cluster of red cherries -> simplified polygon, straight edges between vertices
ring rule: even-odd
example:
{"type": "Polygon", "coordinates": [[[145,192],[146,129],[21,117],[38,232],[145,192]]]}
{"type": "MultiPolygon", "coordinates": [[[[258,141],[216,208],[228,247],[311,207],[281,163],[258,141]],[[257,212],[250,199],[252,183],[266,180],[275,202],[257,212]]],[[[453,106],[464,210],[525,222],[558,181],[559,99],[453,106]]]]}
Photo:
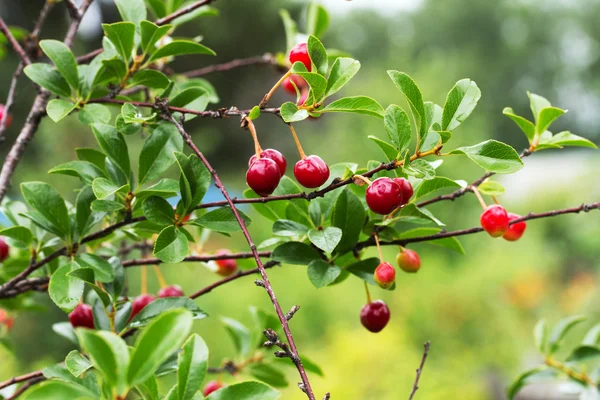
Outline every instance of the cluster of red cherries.
{"type": "MultiPolygon", "coordinates": [[[[252,156],[249,161],[249,168],[246,175],[246,179],[248,186],[261,196],[265,197],[273,193],[286,171],[287,165],[285,157],[278,151],[274,149],[266,149],[252,156]]],[[[299,147],[301,158],[294,166],[294,176],[301,185],[307,188],[318,188],[328,180],[330,173],[328,165],[317,155],[305,156],[299,147]]],[[[303,104],[308,94],[308,85],[304,79],[296,75],[291,75],[282,82],[283,89],[296,95],[296,86],[301,92],[301,99],[299,104],[303,104]]],[[[306,66],[307,70],[311,72],[312,66],[306,43],[301,43],[292,48],[288,58],[290,63],[301,62],[306,66]]]]}
{"type": "Polygon", "coordinates": [[[515,241],[521,238],[526,228],[526,222],[522,221],[510,224],[511,222],[521,218],[520,214],[508,213],[504,207],[498,204],[494,204],[485,208],[483,213],[481,214],[480,221],[482,228],[491,236],[495,238],[502,237],[506,240],[511,241],[515,241]]]}

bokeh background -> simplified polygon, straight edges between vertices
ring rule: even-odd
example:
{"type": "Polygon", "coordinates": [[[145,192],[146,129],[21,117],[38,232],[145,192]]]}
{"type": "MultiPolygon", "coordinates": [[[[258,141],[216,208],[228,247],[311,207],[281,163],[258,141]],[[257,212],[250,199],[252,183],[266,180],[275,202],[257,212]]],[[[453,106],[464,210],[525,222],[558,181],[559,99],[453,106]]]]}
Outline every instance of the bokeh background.
{"type": "MultiPolygon", "coordinates": [[[[323,367],[325,377],[310,376],[317,393],[331,391],[335,399],[386,400],[408,397],[425,340],[433,343],[417,399],[503,399],[506,385],[520,372],[540,361],[532,343],[531,332],[536,321],[543,317],[552,322],[570,314],[588,314],[588,327],[599,320],[600,213],[589,213],[530,222],[525,236],[515,244],[481,235],[461,238],[467,256],[426,244],[413,246],[422,256],[423,268],[415,275],[399,274],[396,292],[372,289],[374,296],[386,300],[392,311],[391,323],[377,336],[361,328],[358,315],[365,300],[361,281],[352,278],[339,285],[316,290],[307,279],[305,268],[291,265],[268,272],[284,309],[298,303],[302,308],[291,323],[300,351],[323,367]]],[[[483,92],[478,108],[452,137],[451,148],[495,138],[521,149],[527,144],[524,136],[501,112],[506,105],[529,117],[527,89],[570,111],[556,123],[555,131],[566,129],[600,143],[600,29],[600,1],[596,0],[377,0],[323,0],[331,15],[331,27],[322,38],[326,46],[350,52],[363,66],[341,95],[369,95],[385,106],[391,103],[407,106],[387,76],[386,69],[404,70],[416,79],[426,99],[443,105],[447,92],[457,80],[467,77],[475,80],[483,92]]],[[[285,50],[285,38],[278,11],[286,7],[302,28],[307,2],[269,0],[219,1],[214,4],[221,14],[183,27],[180,33],[189,36],[204,35],[204,42],[219,53],[216,58],[190,56],[177,59],[172,68],[180,72],[237,58],[285,50]]],[[[600,195],[597,151],[565,149],[544,151],[526,159],[524,169],[513,175],[498,178],[508,190],[500,201],[512,212],[542,211],[596,201],[600,195]]],[[[306,152],[318,154],[330,164],[350,161],[365,165],[368,160],[381,160],[379,150],[367,139],[367,135],[385,135],[381,121],[375,118],[340,114],[296,124],[306,152]]],[[[46,118],[12,180],[14,185],[27,180],[46,180],[73,202],[78,180],[45,173],[54,166],[75,158],[74,148],[96,146],[90,129],[71,117],[56,124],[46,118]]],[[[67,317],[46,300],[47,311],[20,314],[10,337],[16,353],[0,349],[0,380],[60,361],[70,351],[70,344],[50,331],[51,324],[67,317]]],[[[244,172],[253,147],[249,134],[239,128],[239,120],[216,121],[207,119],[190,122],[190,132],[234,193],[245,190],[244,172]]],[[[248,108],[256,104],[279,76],[271,67],[250,67],[206,76],[217,88],[221,101],[218,106],[248,108]]],[[[198,299],[199,306],[214,316],[228,316],[250,324],[249,304],[271,311],[268,297],[249,280],[239,280],[198,299]]],[[[100,23],[119,19],[112,1],[96,0],[83,24],[73,51],[79,55],[98,47],[101,38],[100,23]]],[[[436,204],[430,208],[453,230],[477,225],[480,209],[475,198],[469,195],[456,201],[436,204]]],[[[263,146],[281,149],[291,164],[298,158],[288,129],[275,117],[264,115],[256,124],[263,146]]],[[[221,325],[214,317],[197,322],[195,327],[210,345],[212,365],[233,354],[233,346],[221,325]]],[[[217,279],[201,265],[164,266],[167,279],[191,293],[217,279]]],[[[0,0],[0,14],[9,24],[32,28],[42,0],[0,0]]],[[[0,159],[4,158],[26,116],[35,92],[24,77],[19,84],[12,127],[7,131],[8,140],[0,145],[0,159]]],[[[440,175],[472,181],[484,172],[467,160],[448,158],[439,171],[440,175]]],[[[42,37],[63,38],[69,16],[60,3],[51,13],[42,37]]],[[[0,63],[0,100],[5,99],[17,58],[9,53],[0,63]]],[[[214,237],[207,247],[244,250],[243,237],[235,234],[232,238],[214,237]]],[[[270,223],[248,208],[255,220],[250,230],[258,242],[270,235],[270,223]]],[[[283,390],[282,399],[299,400],[305,398],[294,385],[298,377],[290,370],[290,387],[283,390]]],[[[142,140],[129,136],[131,153],[138,154],[142,140]]],[[[128,272],[135,293],[140,270],[128,272]]],[[[270,104],[280,104],[289,98],[279,92],[270,104]]],[[[394,260],[396,248],[385,248],[384,257],[394,260]]],[[[13,187],[11,197],[20,196],[13,187]]]]}

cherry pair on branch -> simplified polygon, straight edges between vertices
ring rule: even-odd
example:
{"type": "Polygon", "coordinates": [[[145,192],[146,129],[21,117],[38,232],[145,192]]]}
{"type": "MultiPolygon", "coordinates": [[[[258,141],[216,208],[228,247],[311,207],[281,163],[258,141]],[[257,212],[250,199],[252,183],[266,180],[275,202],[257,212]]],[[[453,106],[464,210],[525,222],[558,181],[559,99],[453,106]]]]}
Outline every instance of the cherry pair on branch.
{"type": "Polygon", "coordinates": [[[480,222],[483,229],[491,236],[495,238],[502,237],[506,240],[511,241],[515,241],[521,238],[526,228],[526,222],[523,221],[511,224],[511,222],[522,217],[520,215],[512,213],[508,213],[504,207],[499,204],[494,204],[487,207],[477,188],[473,187],[473,190],[481,204],[484,210],[480,217],[480,222]]]}

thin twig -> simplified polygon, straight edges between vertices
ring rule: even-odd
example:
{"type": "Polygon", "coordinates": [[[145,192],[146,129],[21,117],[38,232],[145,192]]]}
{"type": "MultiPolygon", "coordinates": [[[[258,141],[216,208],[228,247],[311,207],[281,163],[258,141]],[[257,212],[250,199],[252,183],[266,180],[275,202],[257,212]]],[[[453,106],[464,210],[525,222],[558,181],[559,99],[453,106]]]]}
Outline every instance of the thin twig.
{"type": "Polygon", "coordinates": [[[24,65],[21,61],[13,74],[9,90],[6,101],[3,115],[0,121],[0,143],[2,143],[5,139],[3,134],[6,128],[6,122],[10,114],[14,101],[16,93],[16,88],[18,80],[22,73],[24,65]]]}
{"type": "MultiPolygon", "coordinates": [[[[188,256],[183,259],[182,262],[205,262],[217,260],[235,259],[239,259],[250,258],[254,257],[254,252],[243,252],[241,253],[222,254],[214,255],[188,256]]],[[[141,258],[143,259],[138,259],[123,261],[122,265],[126,268],[129,267],[145,265],[156,265],[164,262],[156,258],[141,258]]],[[[259,252],[259,257],[270,257],[271,252],[259,252]]]]}
{"type": "Polygon", "coordinates": [[[409,400],[412,400],[415,394],[419,388],[418,384],[423,370],[426,359],[427,358],[430,347],[430,342],[428,341],[424,343],[424,350],[420,365],[418,369],[416,371],[416,378],[414,382],[412,391],[409,397],[409,400]]]}
{"type": "Polygon", "coordinates": [[[187,6],[163,18],[159,19],[155,21],[156,25],[160,25],[159,26],[167,24],[179,17],[180,17],[193,11],[196,9],[209,4],[215,0],[201,0],[187,6]]]}
{"type": "Polygon", "coordinates": [[[8,27],[5,23],[2,17],[0,17],[0,29],[7,39],[21,60],[21,62],[28,66],[31,62],[27,54],[15,38],[10,31],[8,27]]]}
{"type": "Polygon", "coordinates": [[[30,380],[25,383],[17,390],[15,392],[11,397],[7,398],[7,400],[14,400],[21,396],[22,394],[34,385],[41,382],[45,381],[46,379],[45,377],[41,376],[42,377],[37,377],[30,380]]]}
{"type": "Polygon", "coordinates": [[[27,381],[35,378],[42,377],[43,377],[43,374],[41,370],[33,372],[27,374],[15,377],[12,378],[6,381],[0,383],[0,389],[19,383],[27,381]]]}
{"type": "Polygon", "coordinates": [[[211,65],[198,69],[186,72],[180,75],[190,78],[202,76],[215,72],[222,72],[249,65],[259,65],[264,64],[277,66],[277,61],[271,53],[265,53],[264,55],[232,60],[228,62],[220,64],[211,65]]]}

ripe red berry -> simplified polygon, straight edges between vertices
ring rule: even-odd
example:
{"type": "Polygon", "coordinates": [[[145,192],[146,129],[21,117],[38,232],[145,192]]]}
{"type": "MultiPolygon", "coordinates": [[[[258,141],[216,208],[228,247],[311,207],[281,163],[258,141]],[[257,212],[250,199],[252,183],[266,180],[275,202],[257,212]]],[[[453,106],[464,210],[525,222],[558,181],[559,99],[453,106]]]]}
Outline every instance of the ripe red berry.
{"type": "Polygon", "coordinates": [[[311,60],[308,51],[306,43],[299,43],[293,47],[290,51],[289,56],[289,60],[292,65],[296,62],[301,62],[305,65],[306,69],[310,72],[312,68],[311,60]]]}
{"type": "Polygon", "coordinates": [[[291,75],[291,76],[287,78],[282,82],[282,86],[284,90],[293,95],[296,95],[296,89],[293,84],[295,84],[298,89],[298,90],[302,91],[307,85],[305,80],[299,76],[297,75],[291,75]]]}
{"type": "Polygon", "coordinates": [[[393,180],[391,178],[383,177],[375,180],[370,184],[366,191],[366,203],[373,212],[384,215],[388,214],[396,208],[400,206],[403,200],[402,193],[400,186],[393,180]]]}
{"type": "Polygon", "coordinates": [[[330,176],[330,171],[328,166],[319,156],[311,155],[299,161],[295,164],[294,170],[294,174],[298,182],[303,186],[307,188],[316,188],[324,184],[330,176]]]}
{"type": "Polygon", "coordinates": [[[149,304],[155,300],[155,297],[149,294],[141,294],[133,300],[132,305],[132,309],[130,317],[130,319],[132,319],[149,304]]]}
{"type": "Polygon", "coordinates": [[[481,214],[480,221],[482,227],[490,236],[494,237],[498,237],[503,236],[509,227],[509,221],[507,213],[505,209],[501,205],[495,204],[487,207],[483,213],[481,214]]]}
{"type": "MultiPolygon", "coordinates": [[[[282,153],[277,150],[273,149],[265,149],[260,154],[260,158],[267,158],[273,160],[277,165],[280,171],[280,176],[286,175],[285,174],[287,166],[287,162],[285,158],[282,153]]],[[[249,168],[258,158],[254,154],[249,161],[249,168]]]]}
{"type": "MultiPolygon", "coordinates": [[[[8,114],[6,118],[5,124],[5,128],[9,128],[12,123],[12,115],[10,114],[8,114]]],[[[0,121],[4,118],[5,110],[5,106],[4,104],[0,104],[0,121]]]]}
{"type": "Polygon", "coordinates": [[[94,329],[94,322],[92,310],[91,306],[87,304],[78,304],[75,308],[69,315],[69,320],[73,327],[85,327],[90,329],[94,329]]]}
{"type": "Polygon", "coordinates": [[[188,222],[190,219],[191,218],[191,214],[189,214],[185,216],[182,220],[183,223],[188,222]]]}
{"type": "Polygon", "coordinates": [[[402,200],[401,205],[404,205],[408,203],[414,192],[411,184],[407,179],[403,178],[393,178],[394,182],[400,187],[402,195],[402,200]]]}
{"type": "Polygon", "coordinates": [[[394,268],[391,264],[387,262],[383,262],[375,269],[374,274],[374,279],[377,284],[382,288],[386,289],[392,286],[395,280],[396,272],[394,268]]]}
{"type": "Polygon", "coordinates": [[[9,331],[11,330],[14,324],[14,318],[10,315],[3,309],[0,309],[0,329],[2,326],[6,327],[6,330],[9,331]]]}
{"type": "MultiPolygon", "coordinates": [[[[224,276],[228,276],[234,273],[237,269],[237,263],[235,259],[220,259],[215,261],[218,267],[217,274],[224,276]]],[[[230,254],[232,253],[226,249],[221,249],[216,252],[217,255],[230,254]]]]}
{"type": "MultiPolygon", "coordinates": [[[[511,225],[503,236],[503,238],[509,241],[515,241],[519,239],[523,234],[526,228],[526,222],[522,221],[511,225]]],[[[509,221],[517,219],[522,217],[518,215],[513,213],[507,213],[509,221]]]]}
{"type": "Polygon", "coordinates": [[[172,285],[163,288],[159,290],[158,295],[159,298],[172,297],[180,297],[184,296],[184,294],[181,287],[177,285],[172,285]]]}
{"type": "Polygon", "coordinates": [[[0,237],[0,262],[2,262],[8,257],[9,251],[10,249],[8,245],[2,237],[0,237]]]}
{"type": "Polygon", "coordinates": [[[252,163],[249,168],[246,175],[246,179],[248,186],[261,196],[269,196],[277,187],[281,177],[281,172],[276,162],[268,158],[260,158],[252,163]]]}
{"type": "Polygon", "coordinates": [[[223,384],[217,381],[209,381],[204,388],[203,393],[205,397],[223,387],[223,384]]]}
{"type": "Polygon", "coordinates": [[[397,254],[396,260],[399,267],[404,271],[410,273],[416,273],[420,269],[421,263],[420,257],[416,251],[408,249],[405,249],[397,254]]]}
{"type": "Polygon", "coordinates": [[[385,303],[381,300],[377,300],[367,304],[362,308],[360,315],[361,322],[364,327],[371,332],[376,333],[381,331],[387,324],[390,318],[390,313],[389,309],[385,303]]]}

